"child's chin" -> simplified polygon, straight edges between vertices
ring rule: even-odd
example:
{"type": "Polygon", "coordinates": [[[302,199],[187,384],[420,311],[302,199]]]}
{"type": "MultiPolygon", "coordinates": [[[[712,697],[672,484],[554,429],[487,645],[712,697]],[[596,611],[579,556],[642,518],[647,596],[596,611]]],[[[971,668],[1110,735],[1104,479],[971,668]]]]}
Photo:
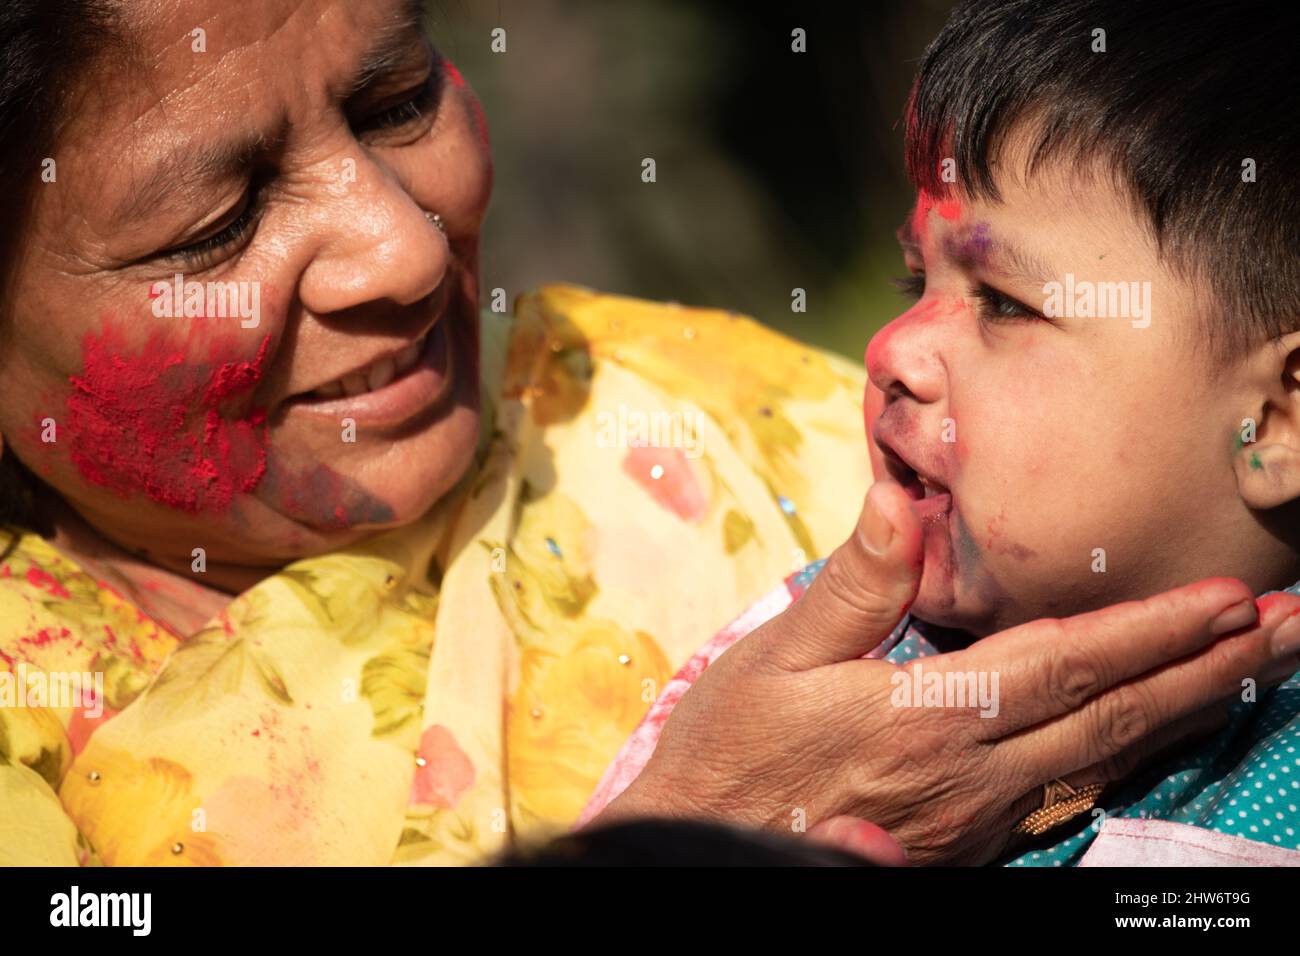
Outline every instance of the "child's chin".
{"type": "Polygon", "coordinates": [[[914,613],[926,620],[940,623],[937,618],[951,613],[957,605],[957,581],[953,551],[946,521],[924,523],[922,529],[923,555],[923,570],[917,596],[912,608],[914,613]]]}
{"type": "Polygon", "coordinates": [[[973,600],[969,592],[964,591],[958,579],[928,562],[916,599],[909,610],[916,617],[928,623],[942,627],[969,632],[979,635],[987,632],[992,613],[990,609],[973,600]]]}

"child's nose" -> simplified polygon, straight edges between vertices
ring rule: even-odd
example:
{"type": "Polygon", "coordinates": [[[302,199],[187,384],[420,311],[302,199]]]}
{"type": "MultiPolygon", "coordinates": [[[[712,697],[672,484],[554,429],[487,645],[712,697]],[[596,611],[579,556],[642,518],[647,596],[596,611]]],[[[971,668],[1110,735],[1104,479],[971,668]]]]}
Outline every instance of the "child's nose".
{"type": "Polygon", "coordinates": [[[871,383],[890,400],[900,397],[911,397],[922,402],[936,401],[942,394],[945,375],[943,352],[944,331],[933,300],[920,302],[884,327],[869,342],[865,356],[866,369],[871,383]]]}

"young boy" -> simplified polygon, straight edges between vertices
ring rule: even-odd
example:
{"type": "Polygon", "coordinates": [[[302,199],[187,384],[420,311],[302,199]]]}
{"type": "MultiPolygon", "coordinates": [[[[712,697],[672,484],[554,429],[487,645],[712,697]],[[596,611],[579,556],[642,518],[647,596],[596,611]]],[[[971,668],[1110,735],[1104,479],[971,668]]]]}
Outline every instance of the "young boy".
{"type": "Polygon", "coordinates": [[[1281,27],[1282,4],[1136,4],[1096,0],[963,4],[929,49],[909,106],[906,161],[921,194],[914,215],[899,234],[917,303],[872,339],[866,355],[868,373],[885,402],[870,432],[889,474],[927,498],[926,569],[914,613],[924,620],[984,635],[1036,618],[1088,610],[1216,575],[1237,576],[1259,592],[1287,587],[1300,577],[1300,283],[1300,186],[1293,173],[1300,137],[1294,35],[1281,27]]]}
{"type": "MultiPolygon", "coordinates": [[[[1300,589],[1300,187],[1293,171],[1300,144],[1294,9],[1280,3],[1137,5],[1127,0],[972,0],[959,8],[923,58],[908,110],[905,152],[919,202],[899,234],[915,304],[873,338],[865,356],[871,383],[867,419],[877,473],[908,488],[924,527],[924,572],[915,605],[884,648],[896,663],[935,652],[936,625],[979,638],[1034,619],[1076,614],[1214,576],[1238,577],[1258,592],[1300,589]]],[[[1198,749],[1104,799],[1108,816],[1170,820],[1287,849],[1300,848],[1300,684],[1292,680],[1235,711],[1229,726],[1198,749]]],[[[1018,865],[1077,864],[1097,832],[1087,814],[1053,832],[1064,841],[1013,860],[1018,865]]]]}

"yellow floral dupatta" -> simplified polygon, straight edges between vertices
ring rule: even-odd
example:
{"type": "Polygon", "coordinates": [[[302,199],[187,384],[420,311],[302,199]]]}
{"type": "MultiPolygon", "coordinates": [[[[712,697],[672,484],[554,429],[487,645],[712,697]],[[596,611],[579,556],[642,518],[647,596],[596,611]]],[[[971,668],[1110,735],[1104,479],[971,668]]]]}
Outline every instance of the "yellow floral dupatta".
{"type": "Polygon", "coordinates": [[[331,554],[297,561],[240,595],[199,633],[180,640],[34,534],[17,532],[0,562],[0,680],[22,690],[21,674],[102,673],[102,714],[38,699],[0,707],[0,864],[207,865],[457,864],[478,861],[515,839],[541,837],[572,824],[611,758],[677,668],[715,632],[792,570],[838,546],[851,529],[870,478],[861,415],[863,370],[731,313],[650,303],[556,285],[519,299],[515,318],[483,314],[484,428],[476,465],[456,489],[419,521],[331,554]]]}

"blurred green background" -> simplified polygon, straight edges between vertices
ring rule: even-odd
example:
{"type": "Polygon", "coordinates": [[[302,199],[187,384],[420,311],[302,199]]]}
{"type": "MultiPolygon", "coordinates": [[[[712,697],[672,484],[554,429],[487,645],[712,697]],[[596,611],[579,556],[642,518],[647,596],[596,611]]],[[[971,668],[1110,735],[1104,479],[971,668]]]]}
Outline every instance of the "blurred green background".
{"type": "Polygon", "coordinates": [[[901,311],[902,301],[889,280],[904,272],[893,234],[914,198],[902,167],[902,112],[918,58],[953,6],[944,0],[891,0],[870,4],[769,4],[692,0],[433,0],[430,27],[434,42],[458,67],[482,99],[492,137],[497,182],[483,240],[482,287],[505,287],[509,299],[546,281],[569,280],[604,291],[743,311],[799,338],[859,359],[871,334],[901,311]],[[807,312],[791,312],[791,289],[806,289],[807,312]],[[791,52],[792,29],[806,30],[807,53],[791,52]],[[642,159],[655,158],[657,182],[641,182],[642,159]],[[505,28],[506,53],[491,51],[491,31],[505,28]]]}

